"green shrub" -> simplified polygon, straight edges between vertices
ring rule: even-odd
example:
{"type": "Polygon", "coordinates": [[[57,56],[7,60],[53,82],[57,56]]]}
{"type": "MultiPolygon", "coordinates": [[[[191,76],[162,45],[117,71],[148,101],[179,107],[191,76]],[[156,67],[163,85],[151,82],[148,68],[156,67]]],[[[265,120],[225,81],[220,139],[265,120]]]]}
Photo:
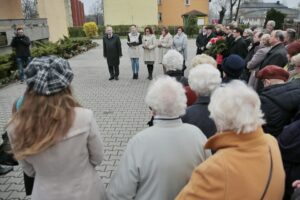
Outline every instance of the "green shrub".
{"type": "Polygon", "coordinates": [[[68,28],[69,36],[72,37],[86,37],[86,35],[83,29],[83,27],[70,27],[68,28]]]}
{"type": "MultiPolygon", "coordinates": [[[[56,55],[67,59],[72,57],[80,53],[98,45],[92,42],[92,40],[88,39],[71,39],[65,36],[64,38],[55,43],[49,42],[45,42],[35,41],[31,49],[31,53],[32,57],[38,57],[52,55],[56,55]]],[[[12,80],[16,79],[17,73],[15,73],[17,68],[15,61],[15,53],[10,53],[12,54],[8,54],[0,56],[0,85],[5,84],[12,80]]]]}

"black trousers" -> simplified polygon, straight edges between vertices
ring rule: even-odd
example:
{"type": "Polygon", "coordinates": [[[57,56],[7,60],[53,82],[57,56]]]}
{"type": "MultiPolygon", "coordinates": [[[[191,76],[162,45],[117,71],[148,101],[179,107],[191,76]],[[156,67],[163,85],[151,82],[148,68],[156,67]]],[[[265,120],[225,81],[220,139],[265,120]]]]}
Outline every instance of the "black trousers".
{"type": "Polygon", "coordinates": [[[117,66],[108,66],[109,72],[111,77],[118,77],[119,75],[119,65],[115,65],[117,66]]]}

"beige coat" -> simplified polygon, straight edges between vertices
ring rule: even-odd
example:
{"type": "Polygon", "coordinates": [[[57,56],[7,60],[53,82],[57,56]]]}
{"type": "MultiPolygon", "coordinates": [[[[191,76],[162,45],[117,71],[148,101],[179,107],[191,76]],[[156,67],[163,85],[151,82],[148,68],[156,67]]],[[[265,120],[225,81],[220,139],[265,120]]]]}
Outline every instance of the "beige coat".
{"type": "MultiPolygon", "coordinates": [[[[93,115],[92,111],[82,108],[75,108],[75,120],[66,137],[61,142],[38,154],[28,157],[24,160],[19,161],[25,173],[29,176],[35,177],[35,181],[32,196],[32,200],[52,200],[56,199],[63,200],[102,200],[106,199],[105,187],[95,169],[96,165],[99,165],[103,159],[104,153],[102,140],[100,139],[100,135],[97,124],[93,115]]],[[[13,125],[8,128],[9,137],[13,140],[14,136],[13,125]]]]}
{"type": "Polygon", "coordinates": [[[144,35],[142,40],[143,44],[142,44],[144,51],[144,61],[147,62],[155,62],[155,54],[156,42],[156,38],[154,34],[150,34],[152,35],[144,35]]]}
{"type": "Polygon", "coordinates": [[[163,57],[168,51],[169,50],[172,48],[173,43],[173,39],[171,34],[169,33],[166,35],[165,36],[161,35],[158,41],[158,46],[161,45],[161,47],[159,47],[158,56],[158,63],[161,64],[162,64],[163,57]]]}
{"type": "Polygon", "coordinates": [[[282,160],[277,141],[273,136],[264,133],[260,127],[258,130],[251,133],[243,134],[237,134],[233,132],[229,132],[219,133],[209,139],[205,146],[206,148],[216,151],[216,153],[195,169],[189,182],[176,198],[176,200],[258,200],[262,197],[268,181],[271,165],[270,151],[272,155],[273,165],[272,177],[264,199],[265,200],[282,200],[284,191],[285,177],[282,160]]]}

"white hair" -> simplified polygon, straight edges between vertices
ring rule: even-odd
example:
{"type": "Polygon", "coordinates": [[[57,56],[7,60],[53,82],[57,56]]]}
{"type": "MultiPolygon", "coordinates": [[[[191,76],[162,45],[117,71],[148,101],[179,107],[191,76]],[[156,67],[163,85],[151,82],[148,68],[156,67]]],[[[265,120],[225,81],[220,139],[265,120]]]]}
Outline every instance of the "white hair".
{"type": "Polygon", "coordinates": [[[220,72],[213,65],[209,64],[200,64],[202,65],[198,65],[190,70],[188,78],[189,84],[192,90],[196,92],[198,94],[202,96],[210,96],[213,91],[218,87],[220,86],[221,82],[222,81],[220,72]]]}
{"type": "Polygon", "coordinates": [[[192,59],[191,64],[192,67],[196,67],[197,65],[204,64],[210,64],[215,67],[217,68],[217,64],[216,60],[212,57],[208,55],[204,54],[199,54],[201,55],[197,55],[192,59]]]}
{"type": "Polygon", "coordinates": [[[295,65],[295,67],[300,67],[300,53],[299,53],[295,55],[291,58],[291,63],[295,65]]]}
{"type": "Polygon", "coordinates": [[[170,50],[164,55],[162,63],[163,65],[166,69],[166,71],[172,71],[181,70],[183,66],[183,57],[178,51],[174,50],[170,50]]]}
{"type": "Polygon", "coordinates": [[[173,78],[172,78],[168,76],[163,76],[154,81],[149,87],[148,91],[146,95],[145,101],[148,106],[151,107],[155,114],[170,117],[177,117],[182,115],[185,114],[187,100],[183,86],[173,78]]]}
{"type": "Polygon", "coordinates": [[[264,123],[263,116],[261,109],[261,105],[260,100],[256,92],[244,84],[242,81],[235,80],[227,84],[223,86],[225,87],[220,87],[212,94],[210,103],[208,107],[210,112],[210,116],[214,121],[217,127],[218,131],[235,131],[237,134],[242,133],[249,133],[256,130],[260,126],[264,123]]]}
{"type": "Polygon", "coordinates": [[[276,22],[274,20],[270,20],[266,23],[269,25],[273,27],[274,28],[276,26],[276,22]]]}

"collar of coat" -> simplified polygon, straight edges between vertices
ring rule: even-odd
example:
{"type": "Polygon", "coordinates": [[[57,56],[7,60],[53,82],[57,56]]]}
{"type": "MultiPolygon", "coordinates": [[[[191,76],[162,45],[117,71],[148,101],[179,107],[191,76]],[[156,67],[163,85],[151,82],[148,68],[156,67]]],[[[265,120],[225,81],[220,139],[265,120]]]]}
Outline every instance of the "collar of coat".
{"type": "Polygon", "coordinates": [[[205,146],[205,149],[210,149],[216,151],[222,149],[229,148],[233,148],[248,149],[248,147],[252,147],[262,145],[260,144],[265,144],[266,142],[263,136],[265,134],[264,133],[261,127],[256,130],[252,132],[248,133],[240,133],[238,134],[234,131],[229,131],[217,133],[208,140],[205,146]]]}
{"type": "Polygon", "coordinates": [[[195,104],[209,104],[210,100],[210,97],[208,96],[199,96],[195,104]]]}

